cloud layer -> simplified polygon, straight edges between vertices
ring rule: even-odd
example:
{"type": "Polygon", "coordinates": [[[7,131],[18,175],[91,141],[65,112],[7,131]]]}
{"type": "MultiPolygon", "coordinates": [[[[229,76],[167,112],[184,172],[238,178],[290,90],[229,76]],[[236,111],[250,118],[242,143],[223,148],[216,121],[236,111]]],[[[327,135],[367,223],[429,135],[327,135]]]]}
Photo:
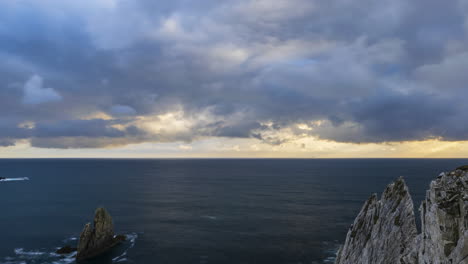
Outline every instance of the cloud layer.
{"type": "Polygon", "coordinates": [[[62,98],[55,90],[51,88],[47,88],[43,87],[43,81],[41,77],[37,75],[33,75],[24,85],[24,95],[22,100],[24,104],[38,104],[57,101],[61,100],[62,98]]]}
{"type": "Polygon", "coordinates": [[[338,0],[245,0],[212,1],[87,0],[81,1],[64,0],[20,1],[7,0],[0,3],[0,124],[0,146],[9,146],[26,139],[33,146],[44,148],[97,148],[147,142],[189,142],[211,138],[253,138],[272,145],[280,145],[293,139],[308,137],[339,142],[366,143],[393,142],[435,139],[452,141],[468,139],[468,108],[464,99],[468,94],[468,1],[406,0],[360,1],[338,0]]]}

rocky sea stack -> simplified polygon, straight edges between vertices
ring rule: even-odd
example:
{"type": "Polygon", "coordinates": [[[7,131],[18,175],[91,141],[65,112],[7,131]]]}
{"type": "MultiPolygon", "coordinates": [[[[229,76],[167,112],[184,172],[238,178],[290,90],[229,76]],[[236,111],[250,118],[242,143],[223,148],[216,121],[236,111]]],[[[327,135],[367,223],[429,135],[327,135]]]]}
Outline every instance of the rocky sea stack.
{"type": "Polygon", "coordinates": [[[113,222],[111,217],[107,211],[103,208],[98,208],[95,212],[94,223],[94,227],[92,228],[90,223],[86,224],[80,236],[77,249],[77,253],[76,257],[77,261],[81,261],[95,257],[101,254],[125,240],[125,236],[121,235],[115,236],[113,228],[113,222]]]}
{"type": "Polygon", "coordinates": [[[458,167],[455,171],[440,174],[437,178],[430,183],[430,187],[426,194],[426,198],[420,206],[421,218],[421,234],[417,232],[413,205],[412,200],[404,180],[400,178],[386,188],[379,201],[375,193],[367,200],[347,234],[344,245],[340,248],[337,254],[336,264],[468,264],[468,166],[458,167]]]}

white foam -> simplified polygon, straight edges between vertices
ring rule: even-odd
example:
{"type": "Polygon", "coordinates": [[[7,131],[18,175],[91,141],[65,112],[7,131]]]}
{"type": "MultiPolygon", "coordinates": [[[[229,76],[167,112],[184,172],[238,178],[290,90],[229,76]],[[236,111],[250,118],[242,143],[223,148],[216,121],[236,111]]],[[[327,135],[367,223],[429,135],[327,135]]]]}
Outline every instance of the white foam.
{"type": "Polygon", "coordinates": [[[26,264],[28,263],[24,261],[16,262],[9,260],[6,261],[8,262],[0,262],[0,264],[26,264]]]}
{"type": "Polygon", "coordinates": [[[15,254],[18,255],[33,256],[37,256],[46,254],[45,252],[35,251],[24,251],[24,249],[22,248],[18,248],[14,250],[15,254]]]}
{"type": "Polygon", "coordinates": [[[65,256],[57,254],[54,252],[46,252],[34,250],[30,251],[27,251],[22,248],[17,248],[13,250],[17,257],[6,257],[5,260],[7,262],[0,262],[0,264],[25,264],[30,262],[34,263],[55,264],[70,264],[75,262],[75,257],[74,259],[75,251],[65,256]]]}
{"type": "Polygon", "coordinates": [[[128,237],[130,241],[131,243],[131,244],[129,248],[133,248],[135,244],[136,240],[138,237],[138,235],[136,233],[132,233],[132,234],[127,235],[127,239],[128,237]]]}
{"type": "Polygon", "coordinates": [[[322,242],[325,247],[326,245],[327,249],[324,251],[326,255],[329,255],[324,259],[322,261],[322,263],[334,263],[336,259],[338,251],[341,245],[340,245],[338,241],[334,240],[336,241],[326,241],[322,242]]]}
{"type": "Polygon", "coordinates": [[[30,179],[27,177],[21,177],[19,178],[10,178],[0,179],[0,182],[5,181],[3,182],[12,181],[25,181],[30,179]]]}
{"type": "Polygon", "coordinates": [[[77,241],[79,239],[76,237],[71,237],[63,240],[64,243],[68,243],[73,241],[77,241]]]}
{"type": "MultiPolygon", "coordinates": [[[[33,263],[56,264],[68,264],[75,263],[75,257],[76,251],[66,255],[55,254],[55,250],[52,252],[45,251],[33,250],[28,251],[23,248],[15,248],[14,252],[16,256],[4,258],[5,263],[0,259],[0,264],[22,264],[33,263]]],[[[126,235],[127,240],[125,241],[123,245],[126,246],[125,251],[120,255],[112,259],[114,263],[119,263],[128,261],[127,253],[129,249],[134,248],[138,234],[134,233],[126,235]]],[[[72,237],[65,240],[66,241],[70,241],[77,240],[77,237],[72,237]]]]}
{"type": "Polygon", "coordinates": [[[73,254],[68,255],[64,258],[62,258],[59,260],[53,262],[50,264],[67,264],[75,262],[75,259],[74,254],[76,253],[71,253],[73,254]]]}
{"type": "Polygon", "coordinates": [[[138,237],[139,236],[135,233],[131,233],[131,234],[126,235],[127,240],[131,243],[130,244],[126,250],[120,255],[112,259],[112,261],[116,263],[125,261],[129,260],[127,258],[127,253],[129,249],[133,248],[136,242],[136,240],[138,237]]]}
{"type": "Polygon", "coordinates": [[[206,215],[204,216],[201,217],[204,218],[211,220],[215,220],[219,219],[215,216],[206,215]]]}

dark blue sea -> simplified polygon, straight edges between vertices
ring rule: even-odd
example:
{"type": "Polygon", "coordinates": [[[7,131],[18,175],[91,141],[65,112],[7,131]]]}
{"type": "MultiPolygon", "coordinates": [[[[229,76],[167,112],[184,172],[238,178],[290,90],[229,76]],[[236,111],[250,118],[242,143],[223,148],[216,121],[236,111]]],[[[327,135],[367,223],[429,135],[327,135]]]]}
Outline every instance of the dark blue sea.
{"type": "Polygon", "coordinates": [[[404,176],[418,207],[430,182],[441,172],[466,164],[468,160],[446,159],[210,159],[122,160],[88,159],[40,159],[34,160],[6,159],[0,161],[0,177],[17,178],[16,181],[0,181],[0,264],[74,263],[72,256],[61,257],[53,253],[59,246],[76,245],[78,237],[85,223],[92,221],[95,207],[104,206],[113,217],[116,232],[127,235],[129,240],[91,263],[186,264],[247,264],[332,263],[337,247],[343,242],[348,228],[364,202],[372,192],[381,193],[386,185],[399,176],[404,176]]]}

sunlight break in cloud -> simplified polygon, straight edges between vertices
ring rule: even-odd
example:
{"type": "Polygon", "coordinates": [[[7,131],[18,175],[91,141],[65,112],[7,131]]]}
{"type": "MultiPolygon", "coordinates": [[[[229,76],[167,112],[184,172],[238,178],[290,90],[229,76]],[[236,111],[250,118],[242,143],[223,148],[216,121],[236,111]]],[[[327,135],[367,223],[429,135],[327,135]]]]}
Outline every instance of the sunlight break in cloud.
{"type": "Polygon", "coordinates": [[[30,148],[49,149],[67,149],[71,155],[87,148],[95,151],[132,146],[124,151],[129,156],[138,146],[150,154],[154,146],[164,145],[164,151],[189,155],[206,154],[211,146],[217,155],[270,156],[366,156],[371,148],[373,156],[423,155],[418,146],[432,146],[425,149],[434,156],[463,155],[458,147],[468,142],[468,106],[463,99],[468,96],[465,68],[468,64],[468,6],[466,0],[443,1],[435,0],[365,0],[359,1],[337,0],[228,0],[224,1],[146,0],[67,1],[46,0],[42,1],[1,1],[0,9],[0,52],[0,146],[26,145],[30,148]],[[387,144],[397,144],[402,151],[394,151],[387,144]],[[178,146],[192,146],[190,150],[178,146]]]}

